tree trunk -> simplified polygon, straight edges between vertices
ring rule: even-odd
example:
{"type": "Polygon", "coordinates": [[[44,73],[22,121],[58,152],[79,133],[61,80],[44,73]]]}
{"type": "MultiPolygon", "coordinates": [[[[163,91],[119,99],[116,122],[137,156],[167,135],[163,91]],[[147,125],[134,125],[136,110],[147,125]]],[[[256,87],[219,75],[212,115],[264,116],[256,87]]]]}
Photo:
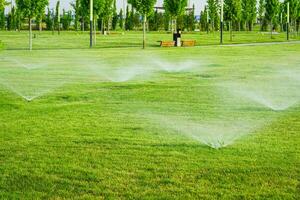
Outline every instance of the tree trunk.
{"type": "Polygon", "coordinates": [[[39,25],[39,30],[41,33],[42,29],[42,22],[40,22],[39,25]]]}
{"type": "Polygon", "coordinates": [[[270,27],[271,35],[271,39],[273,39],[273,28],[272,21],[270,27]]]}
{"type": "Polygon", "coordinates": [[[53,23],[55,23],[53,18],[52,23],[52,35],[54,35],[54,28],[55,24],[53,23]]]}
{"type": "Polygon", "coordinates": [[[143,27],[143,49],[145,49],[146,45],[146,24],[147,18],[146,14],[144,14],[143,27]]]}
{"type": "Polygon", "coordinates": [[[233,37],[232,34],[232,21],[229,22],[230,36],[230,41],[232,42],[233,37]]]}
{"type": "Polygon", "coordinates": [[[32,21],[30,17],[29,19],[29,49],[31,52],[32,48],[32,21]]]}
{"type": "Polygon", "coordinates": [[[104,34],[104,21],[102,17],[101,22],[101,32],[103,36],[104,34]]]}
{"type": "Polygon", "coordinates": [[[60,35],[60,20],[58,23],[58,35],[60,35]]]}
{"type": "Polygon", "coordinates": [[[96,27],[96,23],[97,19],[96,21],[96,16],[94,16],[93,26],[94,32],[94,44],[95,46],[97,41],[96,38],[97,32],[96,27]]]}

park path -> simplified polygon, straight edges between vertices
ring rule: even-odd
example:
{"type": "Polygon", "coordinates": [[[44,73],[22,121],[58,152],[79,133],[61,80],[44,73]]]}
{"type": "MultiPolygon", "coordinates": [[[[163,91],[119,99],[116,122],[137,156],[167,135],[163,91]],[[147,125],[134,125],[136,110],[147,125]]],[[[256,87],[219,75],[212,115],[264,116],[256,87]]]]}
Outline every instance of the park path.
{"type": "Polygon", "coordinates": [[[253,43],[237,44],[232,44],[218,45],[221,46],[229,47],[234,46],[261,46],[272,45],[287,44],[300,44],[300,41],[287,41],[285,42],[273,42],[257,43],[253,43]]]}

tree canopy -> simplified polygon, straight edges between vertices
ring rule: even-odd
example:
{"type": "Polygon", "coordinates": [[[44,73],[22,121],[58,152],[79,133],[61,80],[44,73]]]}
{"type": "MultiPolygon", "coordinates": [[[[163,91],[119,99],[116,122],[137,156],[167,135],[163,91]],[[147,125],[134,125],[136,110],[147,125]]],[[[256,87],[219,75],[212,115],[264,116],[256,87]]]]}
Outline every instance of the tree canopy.
{"type": "Polygon", "coordinates": [[[49,0],[16,0],[16,4],[19,9],[20,9],[22,13],[25,17],[32,18],[37,16],[39,12],[44,11],[49,2],[47,1],[49,0]]]}
{"type": "Polygon", "coordinates": [[[154,6],[157,0],[128,0],[128,4],[129,2],[136,10],[138,12],[143,15],[148,15],[152,13],[153,9],[154,6]]]}
{"type": "Polygon", "coordinates": [[[164,2],[163,4],[166,11],[171,17],[177,17],[184,13],[185,9],[187,5],[187,0],[164,0],[164,2]]]}

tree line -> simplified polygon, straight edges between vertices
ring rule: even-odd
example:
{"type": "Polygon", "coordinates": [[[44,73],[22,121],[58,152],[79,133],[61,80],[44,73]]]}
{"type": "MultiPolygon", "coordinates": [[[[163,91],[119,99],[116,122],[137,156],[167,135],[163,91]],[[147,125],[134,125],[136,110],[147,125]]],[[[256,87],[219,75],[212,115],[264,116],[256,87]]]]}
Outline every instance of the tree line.
{"type": "MultiPolygon", "coordinates": [[[[200,13],[200,21],[195,20],[195,6],[186,11],[187,4],[187,0],[164,0],[164,6],[165,12],[161,12],[153,7],[157,1],[128,0],[129,6],[125,10],[121,9],[118,11],[116,5],[116,0],[94,0],[94,18],[95,28],[99,30],[105,31],[121,29],[128,30],[138,30],[142,28],[144,15],[144,8],[148,6],[147,15],[147,29],[151,31],[164,30],[170,30],[178,28],[191,31],[197,28],[203,31],[218,31],[220,27],[220,0],[207,0],[206,6],[200,13]],[[142,2],[143,4],[139,5],[135,2],[142,2]],[[143,6],[142,11],[139,7],[143,6]]],[[[9,13],[5,16],[4,7],[10,5],[4,0],[0,0],[0,29],[13,30],[18,30],[24,28],[23,24],[29,24],[25,21],[30,15],[36,24],[35,28],[41,30],[44,28],[48,30],[55,30],[59,28],[63,30],[80,30],[84,31],[90,29],[89,24],[89,0],[75,0],[71,4],[73,10],[63,10],[60,14],[59,0],[55,9],[46,8],[48,4],[48,0],[17,0],[16,5],[12,6],[9,13]],[[30,7],[35,9],[28,9],[27,5],[31,5],[30,7]]],[[[290,7],[290,18],[292,27],[299,32],[300,18],[300,0],[285,0],[283,3],[278,0],[224,0],[224,12],[225,30],[232,31],[252,31],[255,24],[259,24],[261,31],[267,31],[268,28],[282,31],[286,29],[287,15],[287,4],[289,1],[290,7]]]]}
{"type": "Polygon", "coordinates": [[[143,29],[144,36],[143,43],[145,43],[145,34],[146,30],[166,30],[173,31],[180,29],[191,31],[197,29],[208,32],[220,30],[220,19],[221,1],[224,1],[224,29],[228,31],[252,31],[254,26],[258,24],[261,31],[276,30],[286,31],[287,27],[287,21],[291,22],[292,30],[299,32],[300,20],[300,0],[284,0],[284,2],[279,2],[279,0],[208,0],[204,8],[200,13],[200,21],[195,20],[195,5],[191,8],[187,8],[188,4],[187,0],[163,0],[163,6],[164,12],[160,12],[159,8],[155,8],[156,0],[127,0],[128,4],[126,10],[121,9],[117,11],[116,0],[93,0],[93,19],[92,28],[89,22],[90,8],[91,0],[74,0],[71,4],[72,10],[61,10],[59,0],[58,0],[55,9],[49,9],[49,0],[16,0],[16,4],[12,5],[9,13],[5,16],[5,6],[9,6],[9,3],[4,0],[0,0],[0,29],[5,30],[14,30],[29,29],[31,37],[32,24],[35,24],[35,28],[41,31],[44,28],[48,30],[74,30],[79,31],[92,30],[100,30],[105,33],[111,30],[121,29],[126,30],[136,30],[143,29]],[[289,3],[289,19],[287,19],[287,6],[289,3]]]}
{"type": "MultiPolygon", "coordinates": [[[[224,12],[225,28],[230,31],[252,31],[255,24],[258,24],[261,31],[274,30],[286,31],[287,15],[287,5],[289,2],[290,10],[289,15],[292,27],[298,32],[300,23],[300,0],[285,0],[283,3],[278,0],[224,0],[224,12]]],[[[220,5],[218,0],[208,0],[206,5],[204,9],[200,14],[200,26],[202,30],[216,31],[219,30],[219,5],[220,5]]]]}

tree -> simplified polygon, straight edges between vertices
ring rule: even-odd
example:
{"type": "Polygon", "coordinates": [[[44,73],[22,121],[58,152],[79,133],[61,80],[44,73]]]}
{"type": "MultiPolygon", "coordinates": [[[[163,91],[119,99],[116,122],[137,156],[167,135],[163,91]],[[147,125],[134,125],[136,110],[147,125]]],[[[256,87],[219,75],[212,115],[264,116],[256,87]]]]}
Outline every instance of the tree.
{"type": "MultiPolygon", "coordinates": [[[[89,1],[91,0],[80,0],[80,10],[79,14],[80,13],[81,29],[83,31],[85,31],[86,24],[89,24],[85,22],[89,21],[88,20],[89,12],[90,9],[89,8],[89,1]]],[[[94,4],[96,4],[95,2],[94,4]]]]}
{"type": "Polygon", "coordinates": [[[159,29],[163,28],[162,26],[164,23],[164,18],[163,13],[159,13],[157,10],[151,14],[148,18],[148,22],[149,30],[156,31],[161,30],[159,29]]]}
{"type": "Polygon", "coordinates": [[[264,18],[265,12],[265,0],[259,0],[258,14],[258,18],[260,25],[260,29],[261,31],[265,28],[263,28],[263,24],[265,17],[264,18]]]}
{"type": "Polygon", "coordinates": [[[124,20],[123,11],[124,10],[120,9],[119,16],[119,26],[123,31],[124,27],[124,20]]]}
{"type": "Polygon", "coordinates": [[[173,32],[176,31],[177,27],[177,18],[184,13],[185,9],[187,6],[187,0],[164,0],[164,3],[163,3],[165,10],[171,18],[172,22],[172,30],[173,32]]]}
{"type": "Polygon", "coordinates": [[[171,30],[170,27],[170,22],[171,18],[169,14],[166,12],[163,14],[164,22],[164,30],[166,31],[170,31],[171,30]]]}
{"type": "Polygon", "coordinates": [[[156,0],[128,0],[128,4],[129,2],[137,11],[138,12],[143,16],[143,48],[145,48],[146,42],[146,29],[147,17],[153,12],[153,8],[156,2],[156,0]]]}
{"type": "Polygon", "coordinates": [[[60,12],[60,1],[57,1],[56,5],[56,9],[54,10],[56,10],[55,15],[55,26],[58,31],[58,34],[60,34],[60,17],[61,19],[60,12]]]}
{"type": "Polygon", "coordinates": [[[69,30],[70,28],[70,27],[72,20],[72,13],[71,11],[67,11],[63,10],[63,13],[61,21],[62,22],[62,26],[64,30],[69,30]]]}
{"type": "Polygon", "coordinates": [[[192,9],[187,16],[187,28],[190,32],[191,31],[195,30],[195,6],[193,3],[193,7],[192,9]]]}
{"type": "Polygon", "coordinates": [[[12,30],[17,30],[17,10],[14,5],[12,8],[12,9],[11,13],[12,17],[11,21],[12,20],[11,24],[12,26],[12,30]]]}
{"type": "Polygon", "coordinates": [[[0,29],[3,30],[5,29],[5,6],[9,5],[9,3],[4,0],[0,0],[0,29]]]}
{"type": "Polygon", "coordinates": [[[200,23],[199,21],[200,30],[202,31],[206,30],[208,24],[207,23],[207,15],[206,17],[207,13],[207,8],[205,5],[204,10],[203,9],[200,13],[200,23]]]}
{"type": "Polygon", "coordinates": [[[29,49],[32,50],[32,19],[37,16],[38,12],[45,9],[45,8],[48,4],[48,0],[16,0],[16,4],[18,8],[22,12],[23,16],[28,18],[29,26],[29,49]]]}
{"type": "Polygon", "coordinates": [[[52,30],[53,26],[52,12],[51,11],[49,7],[47,9],[47,13],[45,21],[47,30],[52,30]]]}
{"type": "Polygon", "coordinates": [[[1,11],[0,9],[0,30],[5,30],[5,12],[3,8],[1,11]]]}
{"type": "Polygon", "coordinates": [[[5,7],[6,6],[10,4],[4,0],[0,0],[0,10],[3,10],[5,7]]]}
{"type": "Polygon", "coordinates": [[[219,17],[218,12],[218,0],[209,0],[207,1],[209,13],[209,17],[211,24],[212,30],[215,31],[213,30],[218,30],[219,17]]]}
{"type": "Polygon", "coordinates": [[[79,25],[80,14],[81,14],[80,0],[75,0],[75,2],[70,4],[72,5],[70,6],[72,6],[75,13],[74,26],[74,27],[77,32],[79,28],[78,24],[79,25]]]}
{"type": "Polygon", "coordinates": [[[117,25],[118,23],[118,19],[119,17],[117,13],[116,0],[114,0],[113,6],[113,10],[112,25],[112,29],[115,30],[116,30],[117,25]]]}
{"type": "Polygon", "coordinates": [[[224,8],[224,17],[225,21],[229,22],[229,24],[230,38],[231,42],[233,37],[232,34],[233,26],[234,24],[238,24],[240,23],[241,15],[241,1],[239,0],[225,0],[224,3],[225,3],[224,8]]]}
{"type": "Polygon", "coordinates": [[[40,7],[37,14],[36,19],[36,24],[38,24],[38,27],[39,31],[42,31],[42,24],[43,20],[45,17],[45,7],[40,7]]]}
{"type": "Polygon", "coordinates": [[[269,23],[270,24],[271,38],[274,36],[272,36],[273,28],[274,28],[273,25],[276,19],[276,17],[278,13],[279,5],[279,1],[277,0],[266,0],[265,5],[265,7],[266,11],[265,16],[269,23]]]}
{"type": "Polygon", "coordinates": [[[248,31],[252,31],[252,29],[253,23],[256,18],[256,0],[242,0],[242,17],[243,21],[246,26],[246,28],[248,31]]]}
{"type": "Polygon", "coordinates": [[[293,29],[298,29],[296,28],[297,24],[297,21],[299,17],[299,13],[300,1],[298,0],[286,0],[285,3],[289,2],[290,6],[290,14],[291,24],[293,29]]]}
{"type": "Polygon", "coordinates": [[[7,29],[10,30],[15,30],[17,29],[17,25],[16,22],[17,24],[16,13],[16,8],[13,6],[10,13],[8,14],[7,19],[7,29]]]}
{"type": "Polygon", "coordinates": [[[129,24],[131,23],[130,18],[129,6],[127,6],[126,9],[125,25],[125,30],[130,30],[131,25],[129,24]]]}
{"type": "MultiPolygon", "coordinates": [[[[102,21],[103,25],[103,27],[107,27],[106,28],[109,33],[110,26],[110,23],[112,19],[113,11],[113,4],[114,0],[104,0],[103,5],[103,12],[101,12],[102,21]]],[[[104,32],[104,29],[103,30],[104,32]]]]}

